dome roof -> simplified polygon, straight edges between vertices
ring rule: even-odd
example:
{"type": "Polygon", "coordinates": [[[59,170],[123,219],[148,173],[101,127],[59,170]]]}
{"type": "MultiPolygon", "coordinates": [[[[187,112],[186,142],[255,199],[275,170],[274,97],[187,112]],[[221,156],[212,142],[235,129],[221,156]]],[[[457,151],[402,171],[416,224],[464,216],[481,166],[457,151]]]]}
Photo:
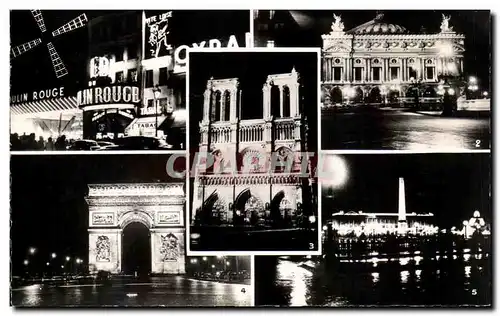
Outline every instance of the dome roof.
{"type": "Polygon", "coordinates": [[[383,20],[383,14],[378,14],[375,19],[361,25],[352,29],[348,33],[361,35],[362,34],[403,34],[408,32],[406,28],[402,26],[395,24],[389,23],[383,20]]]}

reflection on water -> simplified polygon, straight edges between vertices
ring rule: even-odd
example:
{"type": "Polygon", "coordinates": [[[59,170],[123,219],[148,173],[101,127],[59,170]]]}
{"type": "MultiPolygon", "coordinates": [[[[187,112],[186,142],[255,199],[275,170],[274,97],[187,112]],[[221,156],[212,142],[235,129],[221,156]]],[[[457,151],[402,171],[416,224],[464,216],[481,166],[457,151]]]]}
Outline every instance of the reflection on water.
{"type": "Polygon", "coordinates": [[[307,282],[311,279],[312,273],[305,269],[300,267],[297,264],[284,260],[279,261],[277,269],[278,272],[277,277],[277,282],[281,283],[281,284],[290,288],[290,306],[302,306],[307,305],[307,282]]]}
{"type": "Polygon", "coordinates": [[[192,280],[179,276],[153,278],[147,283],[124,283],[117,281],[107,285],[95,284],[55,286],[51,285],[32,285],[12,290],[12,305],[17,306],[140,306],[250,306],[253,290],[250,285],[228,284],[206,281],[192,280]]]}
{"type": "Polygon", "coordinates": [[[480,305],[491,305],[492,280],[490,255],[483,254],[481,256],[459,253],[455,255],[432,256],[428,257],[420,255],[391,258],[376,256],[372,258],[337,260],[333,263],[328,263],[328,260],[318,258],[313,269],[308,266],[304,266],[300,258],[278,259],[275,278],[269,277],[262,279],[259,273],[255,275],[261,289],[267,289],[262,296],[257,289],[256,305],[323,306],[393,305],[431,305],[435,306],[480,305]]]}

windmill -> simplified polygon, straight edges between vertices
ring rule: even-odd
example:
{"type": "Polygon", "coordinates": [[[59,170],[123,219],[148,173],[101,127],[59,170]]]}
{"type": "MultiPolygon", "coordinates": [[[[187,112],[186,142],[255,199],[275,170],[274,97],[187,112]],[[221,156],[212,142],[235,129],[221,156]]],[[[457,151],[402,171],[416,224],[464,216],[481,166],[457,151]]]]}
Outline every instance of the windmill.
{"type": "MultiPolygon", "coordinates": [[[[68,72],[62,60],[56,50],[52,42],[49,40],[46,44],[48,49],[50,58],[57,78],[60,78],[68,74],[68,72]]],[[[66,23],[54,31],[52,33],[52,38],[85,26],[87,19],[86,14],[82,14],[66,23]]],[[[14,58],[42,44],[42,39],[41,37],[10,49],[14,58]]],[[[47,31],[42,14],[39,10],[30,10],[43,36],[46,31],[47,31]]]]}

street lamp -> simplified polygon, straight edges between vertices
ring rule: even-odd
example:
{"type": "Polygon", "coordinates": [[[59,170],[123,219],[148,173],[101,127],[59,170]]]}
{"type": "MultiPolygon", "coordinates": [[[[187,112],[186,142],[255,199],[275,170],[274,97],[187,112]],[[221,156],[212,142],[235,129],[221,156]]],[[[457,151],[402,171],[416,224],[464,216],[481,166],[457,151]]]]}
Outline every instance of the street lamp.
{"type": "Polygon", "coordinates": [[[66,261],[70,261],[70,257],[68,256],[66,256],[66,261]]]}
{"type": "Polygon", "coordinates": [[[52,259],[56,258],[57,257],[56,253],[52,253],[51,255],[52,259]]]}
{"type": "Polygon", "coordinates": [[[30,263],[29,262],[28,260],[24,260],[23,264],[26,266],[30,263]]]}
{"type": "Polygon", "coordinates": [[[485,91],[484,90],[483,95],[486,99],[488,95],[488,93],[489,92],[485,91]]]}
{"type": "Polygon", "coordinates": [[[155,110],[155,135],[157,138],[158,134],[158,103],[161,92],[161,90],[157,84],[153,89],[154,102],[155,110]]]}
{"type": "Polygon", "coordinates": [[[202,259],[203,261],[207,261],[207,257],[203,257],[202,259]]]}
{"type": "Polygon", "coordinates": [[[470,76],[469,79],[469,84],[470,84],[472,85],[477,83],[477,78],[473,76],[470,76]]]}
{"type": "Polygon", "coordinates": [[[36,250],[36,248],[32,247],[30,247],[29,252],[31,255],[35,254],[36,250]]]}

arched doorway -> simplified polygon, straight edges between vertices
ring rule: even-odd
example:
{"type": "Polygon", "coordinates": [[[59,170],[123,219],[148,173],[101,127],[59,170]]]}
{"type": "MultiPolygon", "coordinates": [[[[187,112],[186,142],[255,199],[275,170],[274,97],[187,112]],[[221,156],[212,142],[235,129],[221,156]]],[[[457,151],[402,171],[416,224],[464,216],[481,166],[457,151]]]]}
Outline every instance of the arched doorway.
{"type": "Polygon", "coordinates": [[[381,91],[380,90],[378,87],[374,87],[370,92],[367,99],[368,103],[382,103],[381,91]]]}
{"type": "Polygon", "coordinates": [[[247,200],[244,206],[245,222],[253,226],[265,224],[265,208],[261,200],[256,197],[251,195],[247,200]]]}
{"type": "Polygon", "coordinates": [[[271,202],[271,208],[270,213],[271,225],[274,226],[282,226],[283,224],[283,217],[280,208],[281,201],[283,200],[285,196],[284,191],[279,191],[274,197],[271,202]]]}
{"type": "Polygon", "coordinates": [[[359,87],[355,89],[355,94],[353,99],[354,103],[360,104],[358,103],[363,103],[363,96],[364,98],[363,90],[359,87]]]}
{"type": "Polygon", "coordinates": [[[234,221],[232,222],[242,225],[264,225],[266,218],[266,208],[262,201],[251,193],[250,189],[245,189],[236,197],[234,206],[235,208],[234,221]]]}
{"type": "Polygon", "coordinates": [[[128,275],[135,275],[136,273],[140,277],[147,277],[151,271],[151,245],[149,228],[142,223],[138,222],[131,222],[123,229],[122,236],[122,272],[128,275]]]}
{"type": "Polygon", "coordinates": [[[340,88],[338,87],[334,87],[330,92],[330,100],[332,104],[341,104],[343,100],[342,99],[342,92],[340,88]]]}

